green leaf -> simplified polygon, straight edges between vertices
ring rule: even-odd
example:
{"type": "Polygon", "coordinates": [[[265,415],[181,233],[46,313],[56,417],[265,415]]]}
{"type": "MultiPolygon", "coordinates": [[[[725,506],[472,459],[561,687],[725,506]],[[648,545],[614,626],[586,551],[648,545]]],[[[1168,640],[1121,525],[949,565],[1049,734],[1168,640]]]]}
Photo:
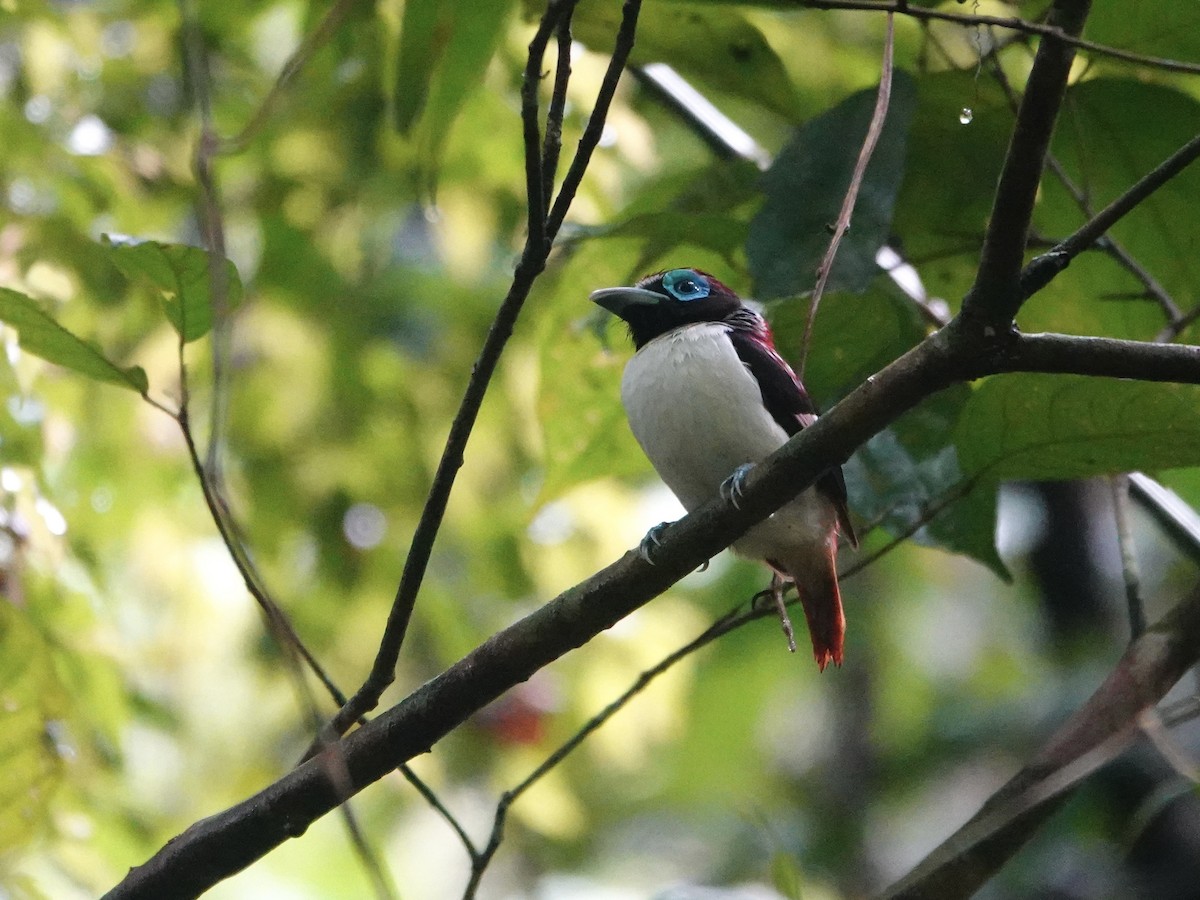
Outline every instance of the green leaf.
{"type": "Polygon", "coordinates": [[[80,338],[61,326],[30,298],[14,290],[0,287],[0,319],[18,330],[21,348],[36,356],[96,380],[129,388],[141,394],[149,390],[146,373],[138,366],[122,368],[111,361],[93,344],[80,338]]]}
{"type": "Polygon", "coordinates": [[[782,851],[778,851],[773,854],[770,865],[771,882],[775,889],[787,900],[803,900],[804,895],[803,888],[804,880],[802,871],[796,859],[789,853],[782,851]]]}
{"type": "Polygon", "coordinates": [[[223,295],[222,304],[227,310],[237,306],[242,298],[242,285],[236,269],[229,260],[216,261],[214,255],[202,249],[188,245],[163,243],[115,235],[104,235],[103,243],[111,260],[130,279],[142,278],[148,281],[161,296],[168,319],[186,343],[204,337],[212,328],[214,311],[219,295],[213,284],[214,268],[224,282],[218,289],[223,295]]]}
{"type": "Polygon", "coordinates": [[[438,59],[445,48],[447,25],[445,21],[451,12],[450,5],[438,0],[411,0],[404,4],[396,66],[394,108],[395,127],[402,134],[406,135],[427,103],[429,87],[438,59]]]}
{"type": "Polygon", "coordinates": [[[974,393],[957,425],[954,438],[965,471],[996,481],[1008,479],[1050,480],[1079,478],[1139,469],[1151,470],[1200,465],[1200,387],[1059,375],[1018,374],[990,377],[974,393]]]}
{"type": "MultiPolygon", "coordinates": [[[[1200,117],[1200,102],[1179,90],[1129,79],[1102,78],[1085,80],[1070,89],[1064,102],[1063,123],[1056,133],[1052,149],[1075,183],[1085,191],[1092,207],[1097,210],[1116,198],[1195,135],[1200,117]],[[1103,135],[1104,152],[1097,152],[1098,136],[1103,135]]],[[[1200,266],[1193,236],[1200,231],[1200,212],[1195,201],[1200,192],[1200,167],[1192,165],[1157,190],[1114,226],[1109,232],[1171,295],[1185,312],[1200,299],[1200,266]]],[[[1088,332],[1149,340],[1165,322],[1160,310],[1142,300],[1143,288],[1137,280],[1113,267],[1100,253],[1086,254],[1064,274],[1077,280],[1064,280],[1064,285],[1078,284],[1076,303],[1062,304],[1063,289],[1054,282],[1020,319],[1024,330],[1050,329],[1084,333],[1093,317],[1102,320],[1088,332]],[[1072,312],[1081,319],[1078,327],[1061,320],[1072,312]],[[1115,296],[1125,295],[1126,302],[1104,302],[1115,296]]],[[[1057,240],[1079,227],[1086,220],[1077,203],[1049,178],[1036,212],[1035,227],[1043,235],[1057,240]]]]}
{"type": "MultiPolygon", "coordinates": [[[[682,75],[707,89],[746,98],[792,121],[800,114],[795,89],[784,65],[760,29],[747,14],[731,6],[700,3],[655,3],[644,4],[639,15],[637,39],[630,57],[631,66],[665,61],[682,75]]],[[[621,5],[604,0],[583,0],[577,8],[572,21],[573,35],[592,50],[610,54],[621,20],[621,5]]],[[[542,7],[526,2],[527,14],[542,7]]]]}
{"type": "MultiPolygon", "coordinates": [[[[1176,0],[1127,0],[1119,4],[1096,4],[1088,17],[1087,36],[1092,41],[1157,57],[1171,57],[1187,60],[1194,60],[1200,50],[1200,5],[1193,3],[1181,3],[1176,0]]],[[[1103,55],[1095,54],[1090,58],[1102,63],[1107,60],[1103,55]]]]}
{"type": "Polygon", "coordinates": [[[395,123],[399,133],[417,137],[423,164],[430,171],[436,167],[451,127],[468,99],[482,83],[485,72],[498,47],[514,2],[492,2],[481,4],[465,4],[451,0],[416,0],[405,4],[397,62],[395,88],[395,123]]]}
{"type": "MultiPolygon", "coordinates": [[[[830,226],[836,221],[876,104],[876,92],[872,89],[857,93],[799,128],[762,179],[765,203],[751,223],[746,249],[758,297],[766,299],[798,295],[813,288],[817,268],[830,243],[830,226]]],[[[903,177],[907,135],[916,97],[914,82],[906,74],[896,72],[887,118],[873,155],[867,167],[854,210],[852,226],[843,239],[829,279],[830,290],[864,291],[879,271],[874,256],[888,238],[896,198],[903,177]]]]}
{"type": "MultiPolygon", "coordinates": [[[[970,556],[992,569],[1001,579],[1010,577],[995,549],[996,488],[993,484],[971,486],[950,437],[971,392],[961,385],[930,398],[862,446],[844,466],[850,506],[859,521],[876,522],[897,537],[920,525],[913,538],[919,543],[970,556]]],[[[819,308],[804,380],[819,408],[826,409],[869,376],[922,340],[927,328],[912,306],[885,277],[881,277],[862,295],[828,294],[819,308]]],[[[807,315],[807,302],[783,301],[769,305],[768,311],[779,348],[787,355],[796,355],[807,315]]]]}
{"type": "Polygon", "coordinates": [[[973,281],[977,257],[1013,119],[1004,95],[994,83],[969,73],[954,72],[921,77],[909,135],[906,170],[895,208],[892,230],[905,257],[916,261],[927,290],[956,304],[973,281]],[[959,121],[963,108],[970,108],[973,114],[969,125],[959,121]]]}
{"type": "Polygon", "coordinates": [[[50,811],[49,797],[63,774],[63,763],[47,730],[59,727],[67,704],[61,685],[55,676],[51,660],[51,649],[23,612],[7,602],[0,602],[0,858],[36,837],[50,811]]]}

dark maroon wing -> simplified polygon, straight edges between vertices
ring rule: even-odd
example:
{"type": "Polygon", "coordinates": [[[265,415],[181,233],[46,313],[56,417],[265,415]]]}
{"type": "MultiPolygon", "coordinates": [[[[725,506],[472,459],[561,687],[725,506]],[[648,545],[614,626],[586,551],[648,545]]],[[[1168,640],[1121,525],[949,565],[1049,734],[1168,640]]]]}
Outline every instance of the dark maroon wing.
{"type": "MultiPolygon", "coordinates": [[[[739,358],[757,381],[767,410],[789,436],[794,435],[817,418],[816,408],[792,370],[776,351],[755,333],[744,328],[738,323],[729,330],[729,337],[739,358]]],[[[816,482],[817,488],[835,505],[841,530],[854,547],[858,545],[848,512],[846,487],[841,467],[835,466],[821,475],[816,482]]]]}

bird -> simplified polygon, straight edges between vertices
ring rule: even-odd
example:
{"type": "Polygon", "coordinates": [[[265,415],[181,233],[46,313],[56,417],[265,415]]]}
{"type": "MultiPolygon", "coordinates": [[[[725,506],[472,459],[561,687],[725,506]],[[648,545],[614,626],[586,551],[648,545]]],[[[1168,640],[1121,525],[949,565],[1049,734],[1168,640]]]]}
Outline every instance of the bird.
{"type": "MultiPolygon", "coordinates": [[[[630,429],[657,473],[689,513],[719,494],[737,504],[750,469],[816,420],[818,412],[797,375],[776,350],[770,327],[764,317],[714,276],[696,268],[676,268],[644,276],[632,286],[595,289],[588,299],[625,321],[636,351],[623,371],[620,393],[630,429]]],[[[835,566],[839,533],[857,547],[841,466],[833,466],[813,484],[731,545],[737,555],[766,562],[773,572],[771,590],[793,653],[796,647],[781,595],[787,581],[795,584],[805,614],[818,670],[843,663],[845,620],[835,566]]],[[[641,553],[649,561],[663,524],[649,531],[641,553]]]]}

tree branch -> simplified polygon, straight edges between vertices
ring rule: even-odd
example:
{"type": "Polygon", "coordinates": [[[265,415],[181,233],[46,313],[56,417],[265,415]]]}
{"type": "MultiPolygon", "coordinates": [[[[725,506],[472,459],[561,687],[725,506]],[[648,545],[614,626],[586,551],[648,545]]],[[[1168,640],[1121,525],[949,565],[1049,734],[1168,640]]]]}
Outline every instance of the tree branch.
{"type": "Polygon", "coordinates": [[[894,65],[894,16],[889,13],[887,17],[880,76],[875,107],[838,215],[828,247],[817,270],[817,280],[809,300],[807,315],[802,337],[797,372],[803,378],[817,311],[828,281],[841,241],[850,227],[852,215],[868,165],[883,129],[890,102],[894,65]]]}
{"type": "Polygon", "coordinates": [[[1080,781],[1115,757],[1137,735],[1141,719],[1200,658],[1200,587],[1131,645],[1103,684],[1022,770],[990,798],[973,818],[929,855],[914,871],[882,894],[888,900],[955,900],[972,896],[1034,833],[1036,825],[1052,815],[1080,781]]]}
{"type": "Polygon", "coordinates": [[[1200,346],[1172,344],[1046,333],[1042,334],[1013,334],[995,345],[995,350],[979,362],[979,376],[1004,372],[1031,372],[1071,374],[1193,384],[1200,383],[1200,346]]]}
{"type": "MultiPolygon", "coordinates": [[[[981,327],[1006,330],[1026,296],[1022,294],[1020,274],[1034,205],[1051,137],[1064,94],[1075,51],[1073,46],[1057,38],[1046,38],[1040,43],[1020,106],[998,185],[981,253],[980,263],[975,282],[963,300],[962,318],[981,327]]],[[[1072,36],[1080,34],[1090,6],[1090,0],[1055,0],[1049,15],[1049,23],[1072,36]]]]}
{"type": "Polygon", "coordinates": [[[794,6],[826,10],[845,10],[893,13],[924,21],[934,20],[954,23],[966,26],[988,26],[1017,32],[1028,35],[1055,38],[1077,48],[1130,63],[1181,73],[1200,74],[1200,62],[1190,62],[1141,54],[1084,39],[1053,23],[1041,23],[1019,18],[955,12],[915,5],[904,0],[802,0],[794,0],[794,6]]]}

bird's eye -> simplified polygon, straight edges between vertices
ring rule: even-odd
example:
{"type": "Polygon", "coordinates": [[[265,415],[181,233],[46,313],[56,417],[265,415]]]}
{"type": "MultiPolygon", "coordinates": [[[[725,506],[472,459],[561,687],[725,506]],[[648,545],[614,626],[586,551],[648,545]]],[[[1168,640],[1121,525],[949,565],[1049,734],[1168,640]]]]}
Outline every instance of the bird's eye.
{"type": "Polygon", "coordinates": [[[686,269],[677,269],[664,274],[662,281],[663,286],[671,296],[680,301],[690,301],[704,298],[709,295],[710,289],[706,279],[694,271],[686,269]]]}

